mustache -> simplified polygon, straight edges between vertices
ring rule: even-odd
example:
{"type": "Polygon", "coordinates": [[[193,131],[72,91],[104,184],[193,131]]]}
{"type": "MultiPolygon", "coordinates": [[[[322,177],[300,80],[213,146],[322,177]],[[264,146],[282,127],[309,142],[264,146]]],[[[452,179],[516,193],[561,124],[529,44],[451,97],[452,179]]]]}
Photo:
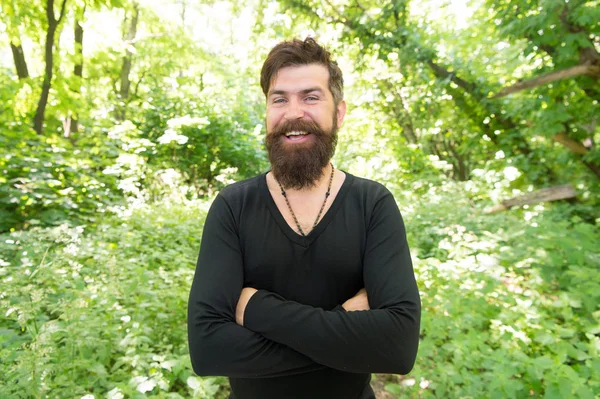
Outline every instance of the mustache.
{"type": "Polygon", "coordinates": [[[297,120],[289,120],[278,126],[272,130],[269,134],[273,136],[281,136],[293,131],[304,131],[312,134],[319,135],[323,135],[326,133],[319,126],[318,124],[312,121],[308,121],[296,119],[297,120]]]}

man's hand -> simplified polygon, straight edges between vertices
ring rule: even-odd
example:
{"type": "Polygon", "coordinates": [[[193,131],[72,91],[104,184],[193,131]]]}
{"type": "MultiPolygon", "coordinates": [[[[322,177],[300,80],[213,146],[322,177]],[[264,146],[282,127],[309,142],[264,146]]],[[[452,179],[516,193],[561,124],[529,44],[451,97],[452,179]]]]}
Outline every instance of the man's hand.
{"type": "Polygon", "coordinates": [[[370,310],[366,289],[363,288],[353,297],[348,300],[342,305],[345,310],[349,311],[370,310]]]}
{"type": "Polygon", "coordinates": [[[236,323],[243,327],[244,323],[244,315],[245,309],[250,299],[257,291],[256,289],[250,287],[246,287],[242,289],[236,308],[236,323]]]}

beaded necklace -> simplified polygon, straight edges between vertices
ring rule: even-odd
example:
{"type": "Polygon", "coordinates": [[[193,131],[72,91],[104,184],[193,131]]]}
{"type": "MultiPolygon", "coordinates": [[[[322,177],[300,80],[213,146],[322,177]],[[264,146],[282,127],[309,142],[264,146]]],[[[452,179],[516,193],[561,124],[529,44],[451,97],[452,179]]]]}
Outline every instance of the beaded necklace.
{"type": "MultiPolygon", "coordinates": [[[[334,175],[334,167],[332,163],[330,163],[332,169],[331,173],[328,187],[323,204],[322,205],[316,219],[315,219],[311,232],[315,228],[318,223],[326,204],[327,200],[330,195],[333,177],[334,175]]],[[[282,185],[277,181],[281,190],[281,193],[285,200],[289,210],[295,222],[299,232],[302,236],[306,236],[301,227],[298,221],[296,216],[293,211],[288,199],[285,191],[282,185]]]]}

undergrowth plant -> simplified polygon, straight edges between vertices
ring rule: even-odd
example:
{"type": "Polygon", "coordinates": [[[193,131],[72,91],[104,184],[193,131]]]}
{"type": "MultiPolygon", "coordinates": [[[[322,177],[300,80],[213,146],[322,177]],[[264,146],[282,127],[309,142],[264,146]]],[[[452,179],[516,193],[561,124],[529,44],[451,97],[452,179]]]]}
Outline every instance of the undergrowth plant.
{"type": "Polygon", "coordinates": [[[222,378],[198,378],[192,373],[187,347],[186,308],[205,212],[198,203],[170,206],[164,204],[135,211],[126,219],[112,217],[93,230],[63,226],[4,235],[0,244],[2,290],[0,294],[0,303],[5,317],[0,322],[0,397],[23,398],[120,398],[153,397],[157,398],[220,397],[222,378]]]}
{"type": "MultiPolygon", "coordinates": [[[[407,196],[397,195],[405,219],[423,306],[421,341],[416,366],[408,376],[387,378],[386,390],[399,397],[430,398],[593,398],[600,395],[600,385],[593,376],[600,374],[599,280],[600,252],[597,246],[600,236],[597,226],[584,223],[565,208],[572,205],[541,206],[486,216],[452,185],[431,193],[426,202],[407,201],[407,196]]],[[[186,307],[208,202],[190,201],[176,204],[164,202],[147,205],[119,217],[111,216],[96,226],[39,228],[3,235],[0,240],[0,304],[4,317],[0,322],[0,397],[23,398],[226,398],[229,391],[226,378],[199,378],[191,370],[187,346],[186,307]]]]}
{"type": "Polygon", "coordinates": [[[555,398],[594,398],[600,394],[600,382],[592,376],[600,374],[600,279],[597,274],[600,263],[600,232],[598,227],[571,216],[567,205],[539,206],[521,210],[516,209],[499,215],[486,215],[457,191],[455,186],[443,195],[432,195],[429,202],[408,214],[407,228],[423,305],[422,322],[422,337],[415,369],[408,377],[390,380],[386,387],[388,391],[402,397],[429,398],[515,398],[532,397],[555,398]]]}

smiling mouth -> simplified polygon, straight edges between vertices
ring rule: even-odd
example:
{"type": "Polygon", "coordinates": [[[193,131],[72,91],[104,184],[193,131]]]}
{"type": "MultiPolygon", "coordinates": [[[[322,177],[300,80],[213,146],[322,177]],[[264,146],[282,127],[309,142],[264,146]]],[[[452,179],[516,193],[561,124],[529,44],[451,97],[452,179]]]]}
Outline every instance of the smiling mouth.
{"type": "Polygon", "coordinates": [[[304,131],[292,131],[285,134],[285,136],[291,141],[296,141],[301,140],[305,137],[309,135],[309,133],[304,131]]]}

